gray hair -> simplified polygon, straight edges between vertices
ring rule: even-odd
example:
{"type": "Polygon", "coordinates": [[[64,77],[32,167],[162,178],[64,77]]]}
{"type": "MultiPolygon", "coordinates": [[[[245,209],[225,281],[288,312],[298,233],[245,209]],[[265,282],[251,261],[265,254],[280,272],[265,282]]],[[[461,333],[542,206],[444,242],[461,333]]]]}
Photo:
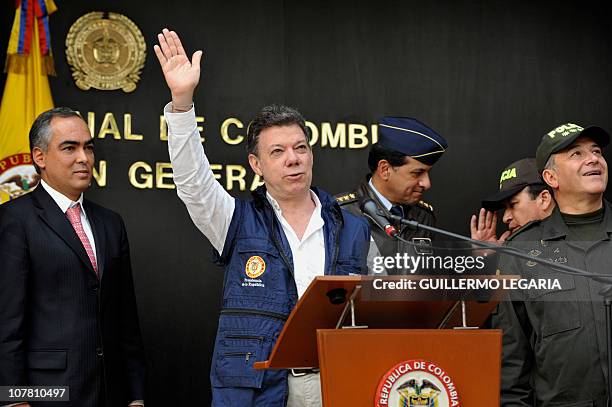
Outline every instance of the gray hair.
{"type": "Polygon", "coordinates": [[[551,154],[545,164],[544,169],[555,170],[556,170],[556,165],[554,159],[554,154],[551,154]]]}
{"type": "Polygon", "coordinates": [[[310,138],[303,116],[296,109],[282,105],[275,104],[264,107],[250,123],[247,131],[246,144],[247,153],[257,155],[257,150],[260,132],[267,128],[275,126],[281,126],[298,125],[302,130],[308,143],[310,138]]]}
{"type": "MultiPolygon", "coordinates": [[[[68,107],[56,107],[41,113],[35,120],[29,132],[29,137],[30,151],[37,147],[46,153],[52,136],[51,122],[54,117],[59,117],[63,118],[76,117],[83,120],[79,113],[68,107]]],[[[36,170],[40,175],[40,170],[37,165],[33,163],[36,170]]]]}

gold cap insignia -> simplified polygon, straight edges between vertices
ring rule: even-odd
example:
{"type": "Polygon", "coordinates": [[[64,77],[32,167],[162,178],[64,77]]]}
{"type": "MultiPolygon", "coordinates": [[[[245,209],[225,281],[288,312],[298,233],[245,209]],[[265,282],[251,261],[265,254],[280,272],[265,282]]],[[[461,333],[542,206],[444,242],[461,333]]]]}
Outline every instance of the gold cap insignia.
{"type": "Polygon", "coordinates": [[[127,93],[134,91],[140,78],[140,73],[144,65],[146,53],[146,47],[143,35],[137,26],[127,17],[117,13],[92,12],[82,16],[71,26],[66,39],[66,54],[68,62],[72,70],[72,74],[78,88],[85,90],[92,88],[103,90],[112,90],[121,89],[127,93]]]}

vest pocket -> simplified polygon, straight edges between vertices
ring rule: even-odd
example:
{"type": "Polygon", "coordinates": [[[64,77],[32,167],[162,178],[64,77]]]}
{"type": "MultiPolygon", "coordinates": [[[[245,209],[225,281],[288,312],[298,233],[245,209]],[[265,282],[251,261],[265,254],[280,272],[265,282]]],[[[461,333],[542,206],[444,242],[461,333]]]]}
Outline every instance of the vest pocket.
{"type": "Polygon", "coordinates": [[[363,274],[363,263],[361,258],[357,257],[347,257],[343,258],[338,258],[336,264],[335,275],[359,275],[363,274]]]}
{"type": "Polygon", "coordinates": [[[557,279],[561,287],[559,288],[550,288],[532,289],[524,291],[530,316],[538,330],[537,335],[543,339],[550,336],[569,332],[577,329],[581,327],[581,318],[574,276],[551,272],[544,272],[542,273],[534,273],[526,277],[536,280],[540,279],[544,280],[557,279]]]}
{"type": "Polygon", "coordinates": [[[224,298],[264,298],[275,301],[282,297],[278,293],[285,293],[287,284],[286,277],[289,273],[278,252],[270,241],[259,239],[240,239],[236,245],[236,251],[230,262],[230,266],[226,272],[226,278],[224,292],[224,298]]]}
{"type": "Polygon", "coordinates": [[[255,370],[252,365],[257,361],[261,361],[267,358],[271,344],[271,339],[264,336],[228,332],[223,335],[218,342],[217,346],[214,369],[211,376],[213,386],[218,387],[236,387],[261,388],[265,371],[261,370],[255,370]]]}

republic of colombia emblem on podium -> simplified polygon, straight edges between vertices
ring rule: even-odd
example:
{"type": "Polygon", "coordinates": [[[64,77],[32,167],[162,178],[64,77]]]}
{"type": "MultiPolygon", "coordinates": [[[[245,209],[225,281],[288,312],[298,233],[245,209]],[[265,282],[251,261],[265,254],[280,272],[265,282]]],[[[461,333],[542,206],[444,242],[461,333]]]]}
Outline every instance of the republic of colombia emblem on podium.
{"type": "Polygon", "coordinates": [[[398,363],[383,375],[375,395],[375,407],[460,407],[458,393],[453,380],[444,369],[429,361],[423,360],[409,360],[398,363]]]}

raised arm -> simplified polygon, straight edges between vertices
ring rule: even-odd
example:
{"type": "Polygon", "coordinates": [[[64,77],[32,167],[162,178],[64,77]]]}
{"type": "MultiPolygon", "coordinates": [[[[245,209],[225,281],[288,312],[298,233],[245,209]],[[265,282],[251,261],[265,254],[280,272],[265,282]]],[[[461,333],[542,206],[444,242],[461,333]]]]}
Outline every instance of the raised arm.
{"type": "Polygon", "coordinates": [[[158,35],[159,45],[155,45],[154,49],[161,66],[166,82],[171,92],[172,100],[163,110],[168,126],[168,148],[178,195],[185,204],[193,222],[208,239],[216,250],[221,254],[235,207],[235,201],[215,179],[201,144],[200,137],[197,127],[193,105],[193,95],[200,78],[200,63],[202,52],[197,50],[189,60],[178,36],[175,32],[165,29],[158,35]]]}

